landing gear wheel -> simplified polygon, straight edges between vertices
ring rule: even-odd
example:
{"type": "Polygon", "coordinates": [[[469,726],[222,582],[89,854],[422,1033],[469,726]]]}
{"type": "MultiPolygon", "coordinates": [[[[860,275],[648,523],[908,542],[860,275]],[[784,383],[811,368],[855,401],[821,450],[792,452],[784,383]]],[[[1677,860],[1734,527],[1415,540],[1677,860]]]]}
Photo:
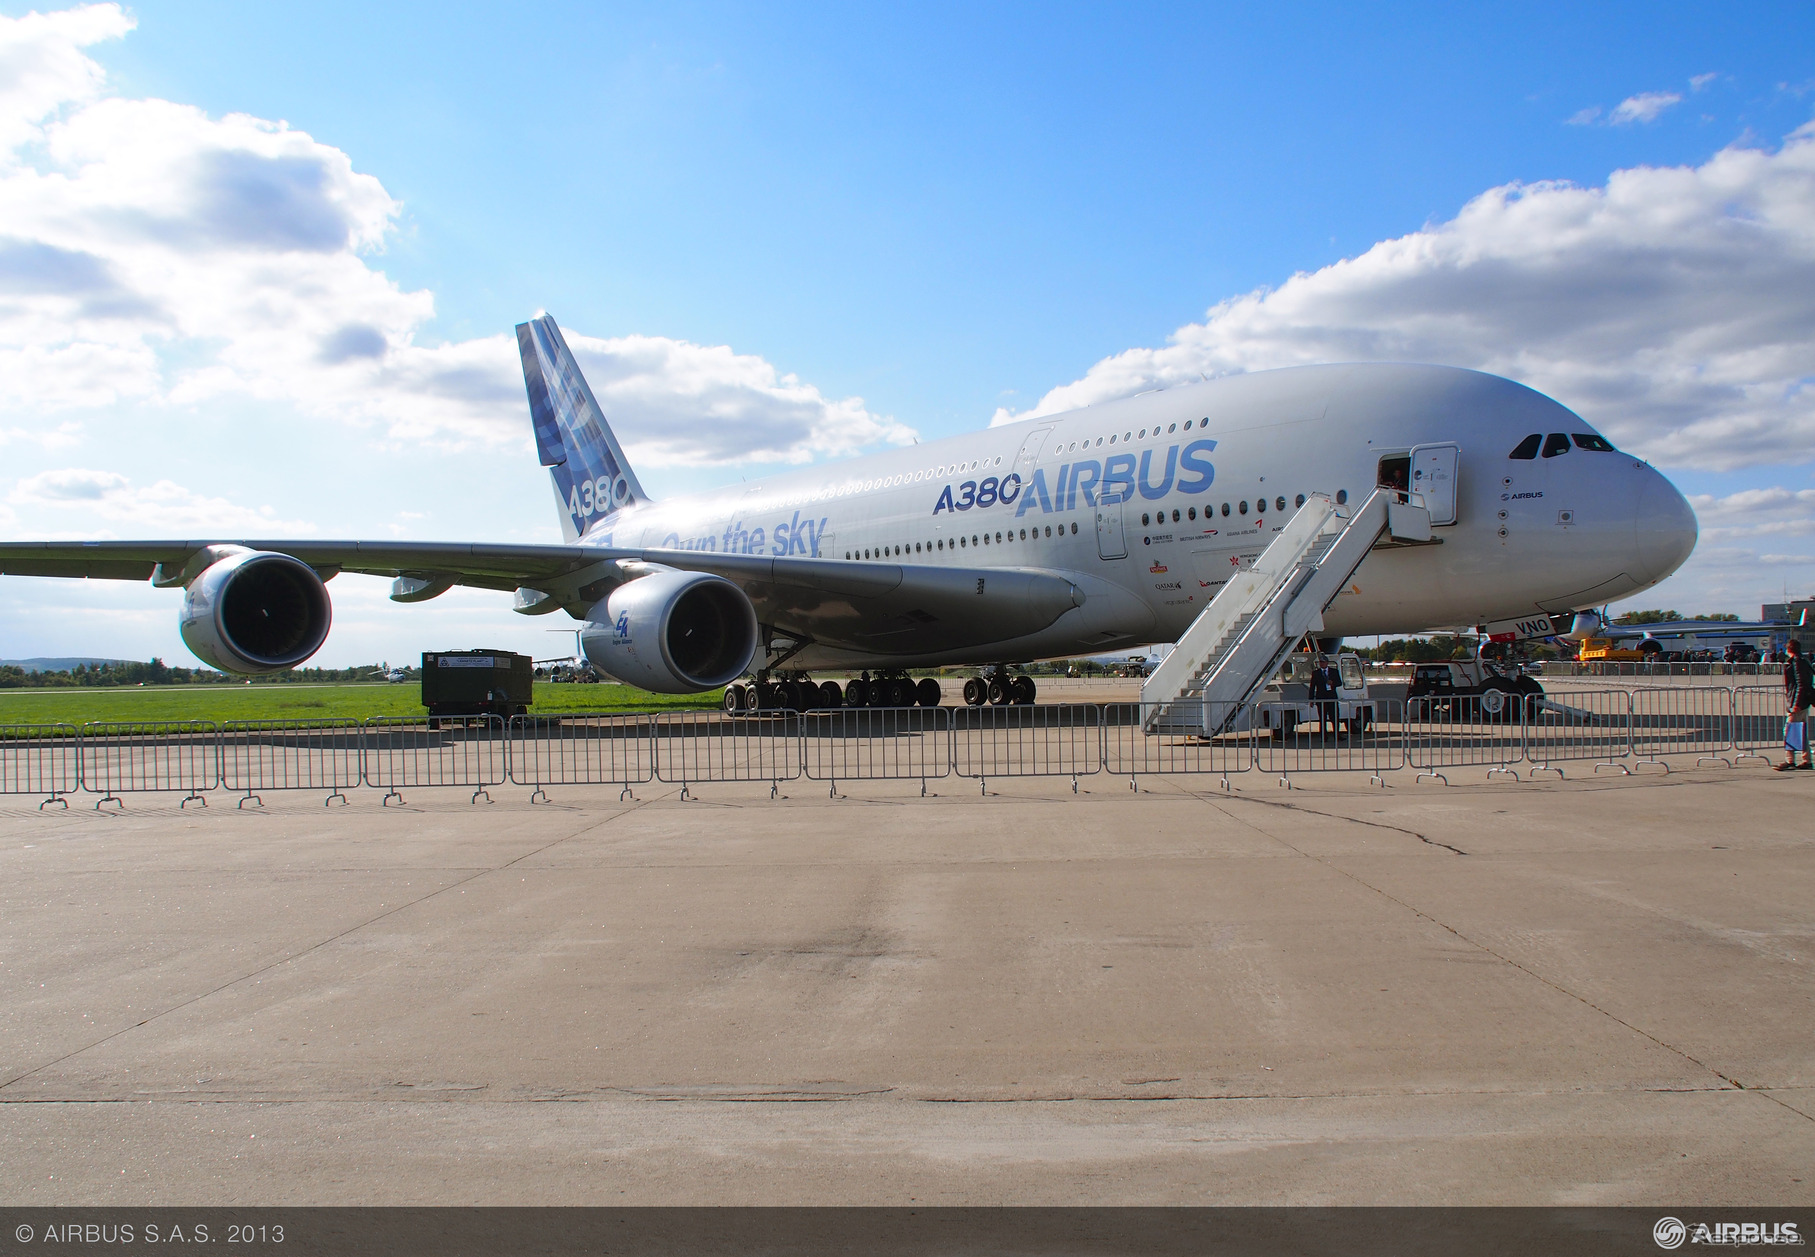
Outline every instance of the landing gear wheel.
{"type": "Polygon", "coordinates": [[[742,712],[747,716],[753,716],[759,713],[760,708],[759,685],[740,685],[736,687],[739,691],[742,704],[742,712]]]}
{"type": "Polygon", "coordinates": [[[723,696],[723,708],[727,714],[737,715],[742,713],[744,706],[744,686],[740,684],[726,686],[723,696]]]}
{"type": "Polygon", "coordinates": [[[1036,699],[1036,684],[1030,676],[1021,675],[1014,678],[1012,683],[1013,697],[1013,702],[1018,705],[1033,705],[1036,699]]]}
{"type": "Polygon", "coordinates": [[[827,681],[819,684],[819,706],[826,709],[840,709],[844,704],[844,697],[837,682],[827,681]]]}
{"type": "Polygon", "coordinates": [[[988,689],[984,680],[978,676],[966,679],[963,689],[964,702],[971,707],[981,707],[987,699],[988,689]]]}
{"type": "Polygon", "coordinates": [[[845,702],[848,707],[859,708],[868,706],[871,686],[870,682],[862,678],[855,678],[845,684],[845,702]]]}
{"type": "Polygon", "coordinates": [[[916,688],[916,695],[919,706],[927,708],[935,708],[941,705],[942,697],[942,690],[940,684],[936,679],[928,677],[921,680],[916,688]]]}
{"type": "Polygon", "coordinates": [[[987,684],[987,694],[988,702],[993,706],[1002,706],[1010,703],[1011,697],[1008,685],[1002,678],[992,678],[987,684]]]}

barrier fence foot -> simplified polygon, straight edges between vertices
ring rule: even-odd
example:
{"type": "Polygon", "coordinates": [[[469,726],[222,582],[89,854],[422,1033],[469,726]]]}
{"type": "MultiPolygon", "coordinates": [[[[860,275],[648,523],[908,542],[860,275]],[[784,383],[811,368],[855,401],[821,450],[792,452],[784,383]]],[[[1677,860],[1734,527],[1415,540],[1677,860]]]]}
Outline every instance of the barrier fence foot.
{"type": "Polygon", "coordinates": [[[1747,751],[1736,754],[1734,762],[1734,767],[1738,766],[1739,762],[1748,759],[1755,759],[1769,766],[1772,762],[1770,758],[1757,752],[1747,751]]]}
{"type": "Polygon", "coordinates": [[[1669,775],[1670,771],[1668,764],[1656,759],[1643,759],[1635,761],[1633,766],[1635,769],[1649,764],[1662,768],[1665,775],[1669,775]]]}
{"type": "MultiPolygon", "coordinates": [[[[828,796],[829,799],[836,799],[839,797],[837,793],[835,779],[829,783],[828,796]]],[[[924,792],[924,782],[923,784],[923,794],[924,792]]]]}
{"type": "Polygon", "coordinates": [[[1709,755],[1700,755],[1696,762],[1697,768],[1705,764],[1719,763],[1730,768],[1735,765],[1723,756],[1709,755]]]}
{"type": "Polygon", "coordinates": [[[1071,791],[1075,794],[1079,793],[1079,782],[1077,776],[1074,774],[1071,779],[1071,791]]]}
{"type": "Polygon", "coordinates": [[[625,784],[621,787],[620,797],[620,801],[627,799],[635,802],[635,797],[629,785],[625,784]]]}
{"type": "Polygon", "coordinates": [[[1221,788],[1228,792],[1232,792],[1232,782],[1226,773],[1221,777],[1220,784],[1221,788]]]}
{"type": "Polygon", "coordinates": [[[38,809],[41,810],[49,804],[53,802],[60,803],[67,811],[68,807],[68,800],[62,796],[54,794],[41,802],[38,809]]]}
{"type": "Polygon", "coordinates": [[[539,784],[534,789],[528,801],[532,805],[540,802],[545,803],[549,801],[549,797],[539,784]]]}
{"type": "Polygon", "coordinates": [[[1445,776],[1441,772],[1427,771],[1420,771],[1417,776],[1415,784],[1420,783],[1428,779],[1442,782],[1446,787],[1450,784],[1445,776]]]}
{"type": "Polygon", "coordinates": [[[1601,761],[1594,763],[1593,768],[1594,772],[1598,773],[1602,767],[1616,768],[1624,775],[1631,776],[1631,771],[1626,765],[1611,761],[1601,761]]]}
{"type": "Polygon", "coordinates": [[[1503,773],[1509,775],[1516,781],[1520,779],[1516,770],[1514,770],[1504,765],[1490,767],[1487,771],[1487,776],[1490,778],[1496,774],[1503,773]]]}
{"type": "Polygon", "coordinates": [[[236,810],[243,808],[249,802],[256,802],[260,808],[264,808],[262,798],[252,791],[248,790],[244,796],[239,799],[236,805],[236,810]]]}
{"type": "Polygon", "coordinates": [[[1539,772],[1555,772],[1560,781],[1565,779],[1564,771],[1561,767],[1544,764],[1534,764],[1529,770],[1529,777],[1534,780],[1539,772]]]}
{"type": "Polygon", "coordinates": [[[920,782],[921,786],[920,797],[924,798],[928,796],[927,780],[923,777],[920,782]]]}
{"type": "Polygon", "coordinates": [[[1138,792],[1138,787],[1136,775],[1131,772],[1130,779],[1130,788],[1131,792],[1138,792]]]}
{"type": "Polygon", "coordinates": [[[391,787],[381,801],[381,805],[387,807],[391,805],[391,801],[394,797],[400,806],[404,804],[403,796],[393,787],[391,787]]]}
{"type": "Polygon", "coordinates": [[[489,805],[493,802],[487,791],[482,786],[474,791],[470,801],[475,806],[482,796],[489,805]]]}
{"type": "Polygon", "coordinates": [[[96,810],[100,810],[104,804],[111,801],[117,805],[123,810],[124,805],[123,800],[109,793],[95,803],[96,810]]]}
{"type": "Polygon", "coordinates": [[[682,801],[686,801],[691,800],[692,796],[690,794],[687,783],[683,781],[681,784],[681,792],[678,798],[682,801]]]}
{"type": "Polygon", "coordinates": [[[207,801],[205,797],[193,791],[181,801],[180,807],[185,808],[190,801],[196,801],[201,803],[205,808],[207,805],[207,801]]]}
{"type": "Polygon", "coordinates": [[[349,805],[350,801],[346,795],[336,788],[324,799],[324,807],[331,806],[334,800],[338,798],[343,806],[349,805]]]}
{"type": "Polygon", "coordinates": [[[1386,783],[1384,779],[1378,772],[1371,775],[1369,784],[1377,786],[1381,788],[1386,788],[1386,783]]]}
{"type": "Polygon", "coordinates": [[[1292,789],[1293,787],[1288,775],[1282,773],[1278,780],[1277,785],[1282,788],[1288,789],[1292,789]]]}
{"type": "Polygon", "coordinates": [[[779,782],[772,779],[770,796],[771,800],[775,800],[779,798],[779,782]]]}

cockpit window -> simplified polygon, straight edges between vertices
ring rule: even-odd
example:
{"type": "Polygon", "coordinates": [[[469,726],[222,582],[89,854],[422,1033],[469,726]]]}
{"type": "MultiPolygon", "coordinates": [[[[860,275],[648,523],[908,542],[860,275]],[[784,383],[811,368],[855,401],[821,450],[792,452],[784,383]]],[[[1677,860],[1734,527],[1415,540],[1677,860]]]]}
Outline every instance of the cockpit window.
{"type": "Polygon", "coordinates": [[[1614,447],[1602,437],[1597,434],[1574,434],[1573,439],[1576,446],[1586,451],[1599,452],[1616,452],[1614,447]]]}
{"type": "Polygon", "coordinates": [[[1536,458],[1542,441],[1542,434],[1533,433],[1523,439],[1510,453],[1509,458],[1520,460],[1531,460],[1536,458]]]}
{"type": "Polygon", "coordinates": [[[1543,449],[1543,457],[1549,458],[1565,454],[1570,450],[1570,440],[1568,434],[1558,433],[1551,433],[1546,439],[1543,449]]]}

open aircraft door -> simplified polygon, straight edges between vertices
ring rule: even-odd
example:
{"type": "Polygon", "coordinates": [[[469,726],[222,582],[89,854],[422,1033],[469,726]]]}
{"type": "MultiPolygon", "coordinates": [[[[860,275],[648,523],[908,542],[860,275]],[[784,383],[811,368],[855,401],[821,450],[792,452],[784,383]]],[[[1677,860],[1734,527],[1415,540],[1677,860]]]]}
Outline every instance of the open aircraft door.
{"type": "Polygon", "coordinates": [[[1410,452],[1410,492],[1421,495],[1428,510],[1432,525],[1454,525],[1457,520],[1457,488],[1459,465],[1459,446],[1454,443],[1415,446],[1410,452]]]}

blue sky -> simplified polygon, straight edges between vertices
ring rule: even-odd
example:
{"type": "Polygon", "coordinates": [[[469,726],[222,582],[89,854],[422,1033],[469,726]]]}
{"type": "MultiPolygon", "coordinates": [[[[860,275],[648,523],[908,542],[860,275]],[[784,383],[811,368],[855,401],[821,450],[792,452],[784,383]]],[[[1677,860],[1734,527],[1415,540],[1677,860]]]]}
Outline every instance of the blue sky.
{"type": "MultiPolygon", "coordinates": [[[[556,539],[553,510],[496,349],[513,323],[544,307],[576,336],[650,490],[673,492],[917,434],[924,438],[1175,378],[1377,351],[1495,369],[1543,388],[1667,470],[1704,514],[1702,554],[1647,602],[1755,614],[1758,601],[1815,584],[1815,412],[1802,394],[1812,374],[1810,162],[1797,132],[1815,115],[1815,11],[1808,4],[1598,8],[1143,7],[563,6],[146,4],[49,23],[3,3],[14,52],[0,59],[0,184],[30,262],[28,316],[0,321],[0,354],[59,383],[0,392],[0,534],[146,536],[219,527],[340,535],[556,539]],[[94,279],[41,261],[76,253],[106,259],[122,293],[160,284],[140,323],[95,311],[94,279]],[[331,338],[339,318],[389,348],[323,372],[285,346],[331,338]],[[236,251],[142,240],[118,226],[138,215],[234,235],[236,251]],[[233,155],[250,152],[291,173],[253,188],[233,155]],[[344,231],[345,248],[316,246],[322,222],[344,231]]],[[[169,594],[0,580],[0,654],[181,654],[169,594]]],[[[461,637],[543,650],[548,622],[522,622],[497,595],[457,594],[417,609],[386,606],[380,582],[343,579],[325,663],[399,657],[461,637]]]]}

